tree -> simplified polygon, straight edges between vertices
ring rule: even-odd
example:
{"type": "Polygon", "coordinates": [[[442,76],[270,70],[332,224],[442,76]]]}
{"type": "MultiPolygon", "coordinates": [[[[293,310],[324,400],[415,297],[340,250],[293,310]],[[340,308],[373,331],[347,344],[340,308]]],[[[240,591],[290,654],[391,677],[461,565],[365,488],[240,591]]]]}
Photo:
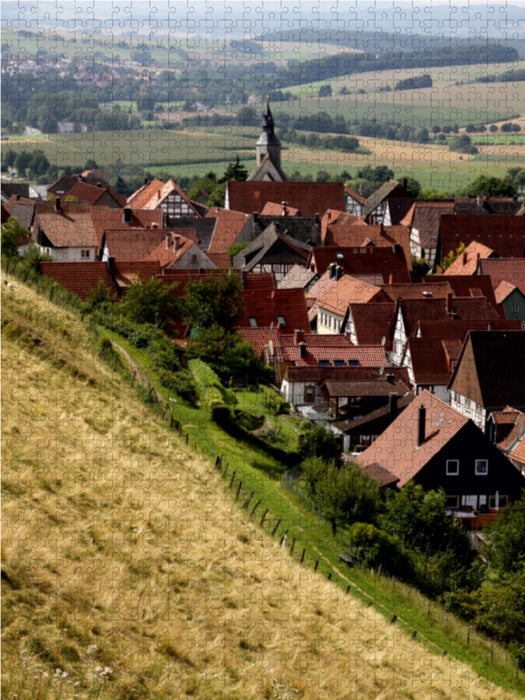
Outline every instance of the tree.
{"type": "Polygon", "coordinates": [[[361,470],[359,466],[354,464],[339,466],[333,461],[326,462],[320,457],[311,457],[302,464],[303,478],[307,492],[326,519],[330,522],[335,537],[339,526],[359,521],[369,522],[374,519],[379,501],[379,486],[376,480],[372,479],[361,470]]]}
{"type": "Polygon", "coordinates": [[[234,163],[230,162],[225,171],[223,176],[219,182],[222,183],[230,181],[245,181],[248,175],[246,168],[242,164],[241,166],[239,155],[236,155],[236,159],[234,163]]]}
{"type": "Polygon", "coordinates": [[[187,357],[200,359],[211,367],[216,373],[224,384],[232,380],[242,381],[249,380],[249,384],[269,383],[269,371],[259,359],[252,346],[237,333],[226,329],[216,323],[199,331],[196,337],[191,339],[186,348],[187,357]]]}
{"type": "Polygon", "coordinates": [[[465,248],[464,242],[461,242],[455,252],[451,250],[443,257],[441,264],[443,271],[447,269],[463,252],[465,248]]]}
{"type": "Polygon", "coordinates": [[[222,272],[221,274],[213,273],[201,280],[193,280],[188,283],[185,289],[185,293],[181,303],[181,309],[184,320],[194,328],[202,330],[217,325],[229,331],[235,327],[241,319],[244,308],[241,281],[236,274],[222,272]]]}
{"type": "Polygon", "coordinates": [[[250,106],[243,106],[238,112],[235,119],[235,123],[240,126],[257,126],[260,120],[254,108],[250,106]]]}
{"type": "Polygon", "coordinates": [[[461,134],[454,139],[450,144],[450,150],[455,151],[461,153],[470,154],[474,155],[478,153],[478,149],[472,144],[470,136],[467,134],[461,134]]]}
{"type": "Polygon", "coordinates": [[[331,97],[333,93],[332,92],[332,88],[330,84],[324,84],[319,87],[318,93],[318,97],[331,97]]]}
{"type": "Polygon", "coordinates": [[[471,182],[460,192],[460,196],[471,197],[483,196],[492,197],[513,197],[516,193],[516,188],[512,183],[505,179],[485,175],[481,175],[471,182]]]}
{"type": "Polygon", "coordinates": [[[507,506],[502,510],[497,519],[487,531],[489,542],[486,552],[486,556],[493,567],[504,573],[516,572],[525,569],[525,494],[521,499],[507,506]]]}
{"type": "Polygon", "coordinates": [[[320,424],[310,423],[299,439],[299,454],[301,461],[313,457],[317,457],[321,458],[326,462],[333,462],[338,466],[342,466],[341,451],[341,446],[339,441],[332,432],[320,424]]]}
{"type": "Polygon", "coordinates": [[[177,284],[168,285],[161,279],[153,278],[147,281],[140,279],[135,283],[129,286],[125,298],[121,303],[121,309],[125,316],[136,323],[148,323],[160,328],[167,329],[170,324],[178,318],[178,301],[174,294],[177,284]]]}
{"type": "Polygon", "coordinates": [[[19,257],[18,251],[18,247],[24,240],[29,241],[30,237],[30,233],[20,225],[14,217],[9,217],[7,221],[1,228],[1,251],[2,257],[11,258],[15,258],[19,257]]]}

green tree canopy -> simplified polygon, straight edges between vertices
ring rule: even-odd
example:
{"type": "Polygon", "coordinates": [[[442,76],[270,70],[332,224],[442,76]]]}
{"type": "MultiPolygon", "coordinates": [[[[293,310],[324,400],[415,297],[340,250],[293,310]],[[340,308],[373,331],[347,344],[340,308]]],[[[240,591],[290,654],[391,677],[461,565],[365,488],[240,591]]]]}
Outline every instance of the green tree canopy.
{"type": "Polygon", "coordinates": [[[501,572],[514,572],[525,569],[525,495],[519,500],[505,507],[487,532],[490,543],[486,552],[490,563],[501,572]]]}
{"type": "Polygon", "coordinates": [[[231,330],[241,319],[243,312],[243,304],[242,285],[239,277],[235,274],[222,273],[209,274],[205,279],[192,280],[187,284],[181,306],[182,315],[185,321],[194,328],[202,330],[217,325],[227,330],[231,330]]]}
{"type": "Polygon", "coordinates": [[[153,278],[147,281],[140,279],[128,288],[125,299],[121,303],[121,309],[125,316],[136,323],[148,323],[160,328],[167,329],[170,323],[178,319],[178,300],[174,294],[177,284],[168,285],[161,279],[153,278]]]}
{"type": "Polygon", "coordinates": [[[514,184],[505,179],[484,175],[482,174],[463,188],[460,192],[460,196],[471,197],[483,196],[492,197],[513,197],[516,193],[516,188],[514,184]]]}

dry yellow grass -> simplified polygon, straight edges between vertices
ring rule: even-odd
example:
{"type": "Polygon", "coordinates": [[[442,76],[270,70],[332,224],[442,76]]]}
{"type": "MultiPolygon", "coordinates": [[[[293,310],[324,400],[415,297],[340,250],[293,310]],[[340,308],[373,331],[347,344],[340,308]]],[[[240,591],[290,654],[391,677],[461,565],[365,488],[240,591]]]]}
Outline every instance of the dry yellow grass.
{"type": "Polygon", "coordinates": [[[83,327],[71,316],[16,282],[3,290],[2,399],[3,502],[2,513],[3,698],[176,698],[188,695],[200,698],[508,698],[513,697],[474,674],[468,666],[429,652],[379,615],[312,572],[291,561],[287,553],[245,517],[211,465],[187,448],[138,402],[124,384],[96,359],[83,327]]]}

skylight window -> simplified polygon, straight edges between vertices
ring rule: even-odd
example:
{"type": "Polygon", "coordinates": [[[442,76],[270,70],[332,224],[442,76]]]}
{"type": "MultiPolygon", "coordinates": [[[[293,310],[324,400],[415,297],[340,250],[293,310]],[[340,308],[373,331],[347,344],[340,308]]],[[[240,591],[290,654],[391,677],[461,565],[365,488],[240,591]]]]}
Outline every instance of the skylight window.
{"type": "Polygon", "coordinates": [[[258,326],[256,318],[250,316],[249,319],[249,323],[250,327],[256,327],[258,326]]]}
{"type": "Polygon", "coordinates": [[[286,322],[284,316],[280,315],[277,316],[277,321],[280,328],[286,328],[286,322]]]}

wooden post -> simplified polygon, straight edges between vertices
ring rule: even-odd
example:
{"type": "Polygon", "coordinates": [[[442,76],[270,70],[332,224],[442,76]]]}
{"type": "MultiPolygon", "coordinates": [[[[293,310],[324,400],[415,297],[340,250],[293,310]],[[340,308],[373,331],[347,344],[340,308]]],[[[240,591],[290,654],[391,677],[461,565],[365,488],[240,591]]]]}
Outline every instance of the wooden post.
{"type": "Polygon", "coordinates": [[[243,509],[245,510],[247,509],[253,496],[254,492],[255,491],[252,491],[249,496],[245,503],[244,502],[243,509]]]}
{"type": "Polygon", "coordinates": [[[252,509],[251,511],[251,515],[253,516],[256,510],[260,504],[261,502],[260,498],[252,509]]]}
{"type": "Polygon", "coordinates": [[[305,548],[303,548],[301,557],[300,562],[301,563],[303,563],[305,555],[305,548]]]}
{"type": "Polygon", "coordinates": [[[328,575],[328,580],[331,580],[332,578],[332,572],[329,572],[328,575]]]}
{"type": "Polygon", "coordinates": [[[281,519],[279,519],[273,529],[271,535],[274,536],[281,522],[281,519]]]}
{"type": "Polygon", "coordinates": [[[263,524],[265,519],[268,512],[268,510],[267,508],[264,512],[260,522],[261,527],[263,524]]]}
{"type": "Polygon", "coordinates": [[[350,585],[347,585],[346,590],[346,594],[348,594],[350,590],[350,585]]]}
{"type": "Polygon", "coordinates": [[[314,566],[314,571],[317,571],[318,565],[319,563],[317,559],[314,566]]]}
{"type": "Polygon", "coordinates": [[[240,492],[242,485],[242,481],[243,480],[239,481],[239,482],[235,498],[235,500],[237,500],[240,493],[240,492]]]}
{"type": "Polygon", "coordinates": [[[234,470],[232,474],[231,480],[229,486],[231,488],[233,484],[236,475],[236,471],[234,470]]]}
{"type": "Polygon", "coordinates": [[[294,555],[293,554],[294,549],[296,540],[295,537],[292,540],[291,548],[290,550],[290,554],[294,555]]]}

